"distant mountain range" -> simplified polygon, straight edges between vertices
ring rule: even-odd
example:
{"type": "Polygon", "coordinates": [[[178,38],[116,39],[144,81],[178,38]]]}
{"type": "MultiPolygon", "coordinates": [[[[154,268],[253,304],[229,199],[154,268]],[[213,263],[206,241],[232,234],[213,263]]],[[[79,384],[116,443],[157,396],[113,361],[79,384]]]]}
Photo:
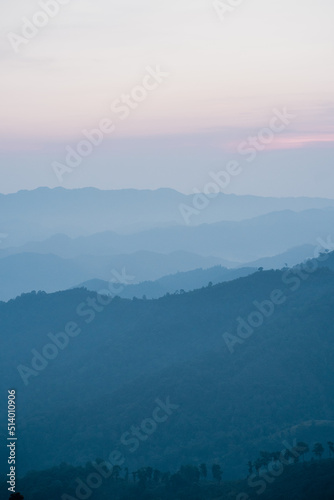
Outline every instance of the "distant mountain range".
{"type": "Polygon", "coordinates": [[[8,300],[26,292],[37,291],[55,292],[73,287],[84,281],[94,279],[103,279],[106,283],[113,282],[118,283],[125,279],[132,284],[148,280],[155,280],[169,274],[200,268],[207,268],[221,264],[226,264],[225,260],[215,257],[204,257],[188,252],[174,252],[170,254],[162,254],[143,251],[124,255],[104,256],[84,255],[69,259],[65,259],[53,254],[25,253],[19,253],[0,258],[0,300],[8,300]]]}
{"type": "Polygon", "coordinates": [[[3,249],[0,256],[4,256],[14,253],[30,252],[35,253],[51,253],[66,258],[71,258],[84,255],[109,256],[143,251],[164,254],[180,251],[193,253],[204,256],[213,256],[224,260],[227,266],[246,263],[285,252],[291,248],[307,244],[317,247],[319,238],[327,241],[334,226],[334,208],[297,212],[286,211],[267,214],[252,219],[235,222],[221,222],[213,224],[204,224],[195,227],[179,226],[152,229],[131,234],[120,234],[110,231],[72,239],[64,235],[56,235],[42,242],[28,243],[21,247],[14,247],[3,249]]]}
{"type": "Polygon", "coordinates": [[[84,287],[90,290],[98,292],[104,290],[125,298],[139,297],[157,298],[169,293],[173,293],[178,290],[188,291],[205,286],[210,282],[214,284],[225,281],[229,281],[252,273],[261,267],[265,269],[281,269],[287,265],[291,267],[298,263],[314,256],[315,248],[311,245],[302,245],[276,256],[260,259],[243,266],[225,260],[218,257],[206,257],[182,251],[165,254],[143,251],[127,254],[111,256],[104,256],[84,255],[66,259],[52,254],[26,253],[19,253],[0,258],[0,300],[6,301],[14,298],[22,293],[41,290],[49,293],[76,287],[84,287]]]}
{"type": "MultiPolygon", "coordinates": [[[[187,291],[207,285],[210,281],[214,284],[250,274],[261,267],[265,269],[280,269],[286,266],[293,266],[315,255],[316,246],[307,244],[292,248],[278,255],[262,258],[244,265],[218,257],[198,255],[184,251],[176,251],[166,254],[142,250],[134,253],[115,255],[77,255],[70,258],[64,258],[52,253],[42,253],[48,250],[64,254],[80,252],[80,247],[77,240],[71,240],[65,236],[56,236],[42,243],[27,244],[24,248],[40,250],[41,253],[27,252],[17,253],[21,248],[4,249],[0,254],[0,299],[5,301],[14,298],[22,293],[41,290],[49,293],[79,286],[95,291],[112,289],[119,290],[119,286],[113,287],[112,283],[121,283],[125,285],[117,295],[128,298],[146,296],[150,298],[156,298],[182,289],[187,291]]],[[[94,251],[94,243],[97,253],[100,247],[95,243],[103,238],[109,238],[110,233],[89,237],[90,247],[83,245],[82,249],[94,251]]],[[[325,238],[320,246],[323,250],[328,239],[325,238]]]]}
{"type": "Polygon", "coordinates": [[[113,295],[117,295],[123,298],[131,298],[135,297],[140,298],[144,296],[149,299],[158,298],[163,296],[168,293],[181,293],[203,287],[208,285],[208,283],[215,284],[240,278],[256,272],[258,268],[252,268],[228,269],[221,266],[217,266],[207,269],[196,269],[191,271],[165,276],[155,281],[145,281],[134,285],[114,286],[109,282],[101,280],[90,280],[78,286],[83,287],[91,291],[113,295]]]}
{"type": "Polygon", "coordinates": [[[220,193],[216,198],[209,200],[205,209],[198,209],[196,195],[185,195],[171,189],[159,189],[155,191],[143,190],[132,190],[106,191],[90,188],[67,190],[63,188],[41,188],[31,191],[21,191],[14,194],[0,195],[0,233],[7,236],[0,240],[0,247],[20,245],[33,240],[39,241],[60,233],[73,237],[108,231],[123,233],[132,233],[148,229],[178,225],[187,225],[180,209],[182,205],[196,212],[189,220],[191,225],[209,224],[227,220],[236,221],[257,217],[272,212],[287,210],[298,211],[334,207],[334,199],[302,198],[268,198],[252,196],[239,196],[220,193]]]}
{"type": "Polygon", "coordinates": [[[324,245],[328,242],[323,240],[320,244],[318,241],[315,245],[311,245],[307,244],[294,247],[280,254],[270,257],[265,257],[252,262],[247,263],[247,266],[258,269],[258,268],[262,267],[267,270],[272,269],[281,269],[284,267],[291,267],[306,260],[316,256],[315,253],[317,254],[317,245],[319,244],[322,250],[326,249],[324,245]]]}
{"type": "MultiPolygon", "coordinates": [[[[206,286],[210,282],[213,284],[229,281],[252,274],[262,268],[267,270],[272,269],[281,269],[287,267],[292,267],[313,258],[316,250],[313,245],[301,245],[303,246],[293,248],[288,251],[276,256],[264,258],[248,264],[247,267],[237,267],[229,269],[218,265],[208,269],[196,269],[185,272],[181,272],[169,275],[153,281],[146,281],[136,284],[125,285],[121,287],[113,287],[113,283],[104,280],[94,279],[82,283],[77,287],[83,287],[91,291],[102,293],[108,293],[125,298],[131,298],[135,297],[140,298],[144,296],[151,299],[161,297],[167,293],[189,291],[206,286]]],[[[332,259],[328,258],[327,265],[331,267],[332,259]]]]}

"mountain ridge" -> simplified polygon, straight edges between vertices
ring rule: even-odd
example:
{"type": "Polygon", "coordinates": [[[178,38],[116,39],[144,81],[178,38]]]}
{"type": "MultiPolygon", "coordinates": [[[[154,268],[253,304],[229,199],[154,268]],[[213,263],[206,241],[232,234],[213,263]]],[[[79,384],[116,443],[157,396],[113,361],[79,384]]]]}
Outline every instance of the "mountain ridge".
{"type": "MultiPolygon", "coordinates": [[[[126,453],[126,459],[131,467],[155,461],[157,467],[208,460],[208,455],[220,458],[231,465],[225,470],[227,475],[239,475],[241,457],[250,456],[258,450],[280,445],[279,437],[273,438],[274,433],[311,420],[331,421],[334,408],[330,396],[334,390],[332,373],[334,369],[334,272],[324,267],[310,271],[296,290],[288,278],[294,270],[258,272],[247,277],[182,294],[176,294],[153,300],[114,299],[99,312],[80,315],[88,298],[98,300],[96,294],[79,289],[51,294],[28,294],[7,303],[0,303],[0,328],[3,344],[0,354],[5,376],[4,381],[20,387],[21,408],[19,425],[23,431],[21,442],[26,460],[21,469],[46,467],[59,462],[65,457],[75,465],[118,449],[122,434],[150,416],[155,399],[167,398],[180,409],[149,440],[149,447],[142,444],[139,455],[126,453]],[[67,321],[77,321],[82,331],[79,337],[72,339],[67,347],[24,387],[17,371],[18,364],[29,366],[33,347],[39,354],[50,340],[47,332],[62,332],[67,321]],[[232,355],[224,341],[223,333],[237,334],[238,317],[245,319],[259,307],[253,303],[267,301],[278,288],[287,297],[252,335],[236,345],[232,355]],[[38,456],[33,457],[29,451],[35,448],[35,439],[42,432],[44,437],[38,456]],[[93,314],[92,323],[86,323],[93,314]]],[[[320,431],[330,439],[331,426],[320,431]]]]}
{"type": "Polygon", "coordinates": [[[0,195],[0,227],[2,234],[7,232],[8,236],[1,246],[21,245],[32,239],[42,240],[58,232],[74,237],[112,230],[129,232],[167,225],[171,225],[194,226],[205,223],[212,223],[226,220],[226,213],[230,221],[244,220],[267,213],[288,209],[300,211],[312,208],[319,209],[334,205],[334,200],[318,198],[282,198],[262,197],[219,193],[215,199],[208,200],[207,207],[202,210],[196,208],[195,194],[184,194],[169,188],[157,190],[100,190],[96,188],[67,189],[60,187],[54,189],[46,188],[0,195]],[[180,208],[183,204],[196,211],[188,222],[183,217],[180,208]]]}

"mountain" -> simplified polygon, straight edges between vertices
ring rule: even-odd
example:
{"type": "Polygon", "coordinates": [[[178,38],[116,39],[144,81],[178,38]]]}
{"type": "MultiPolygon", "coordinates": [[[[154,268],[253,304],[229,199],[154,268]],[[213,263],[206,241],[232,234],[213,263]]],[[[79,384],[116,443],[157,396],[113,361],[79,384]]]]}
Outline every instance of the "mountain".
{"type": "MultiPolygon", "coordinates": [[[[201,267],[205,268],[225,262],[221,259],[214,257],[204,257],[188,252],[176,252],[169,254],[160,254],[142,251],[127,255],[103,256],[82,255],[71,259],[66,259],[52,254],[34,253],[19,253],[0,258],[0,300],[9,300],[23,293],[42,290],[48,292],[52,292],[73,287],[79,283],[94,278],[106,280],[105,288],[110,288],[109,280],[120,281],[126,278],[130,284],[140,281],[157,279],[167,274],[194,269],[201,267]]],[[[239,275],[243,274],[242,270],[239,275]]]]}
{"type": "MultiPolygon", "coordinates": [[[[247,264],[249,267],[258,268],[262,267],[267,270],[270,269],[281,269],[284,267],[292,267],[313,257],[315,253],[315,245],[305,244],[290,249],[278,255],[270,257],[265,257],[249,263],[247,264]]],[[[324,247],[321,248],[324,250],[324,247]]]]}
{"type": "Polygon", "coordinates": [[[233,222],[221,222],[213,224],[204,224],[196,227],[180,226],[153,229],[132,234],[120,234],[113,232],[98,233],[93,235],[72,239],[63,235],[58,235],[39,243],[31,243],[19,248],[11,248],[4,250],[2,255],[19,252],[52,253],[65,258],[71,258],[83,255],[92,255],[99,256],[123,254],[144,251],[166,254],[178,251],[189,252],[204,256],[214,256],[236,265],[251,262],[264,257],[273,256],[298,246],[306,244],[319,248],[319,239],[327,242],[334,224],[334,208],[320,210],[311,210],[300,212],[283,211],[268,214],[248,220],[233,222]]]}
{"type": "Polygon", "coordinates": [[[311,269],[313,265],[320,267],[326,267],[334,271],[334,253],[329,251],[333,248],[333,243],[330,236],[327,240],[320,238],[318,240],[318,244],[316,247],[311,245],[303,245],[296,247],[276,256],[263,258],[249,263],[250,267],[259,269],[261,267],[266,270],[273,269],[280,269],[288,267],[302,267],[307,264],[311,269]]]}
{"type": "MultiPolygon", "coordinates": [[[[4,387],[16,387],[18,394],[17,424],[20,435],[19,467],[21,472],[49,467],[64,461],[74,464],[83,464],[98,457],[105,458],[117,451],[131,469],[151,464],[162,470],[178,467],[183,464],[220,460],[227,477],[240,477],[244,472],[245,457],[254,459],[260,450],[282,449],[282,440],[302,439],[311,432],[312,439],[333,440],[334,381],[334,272],[327,268],[314,265],[310,268],[281,271],[261,271],[246,277],[191,292],[166,296],[157,300],[132,300],[102,297],[81,288],[53,294],[28,294],[0,305],[1,362],[4,387]]],[[[0,417],[5,419],[6,406],[2,399],[0,417]]]]}
{"type": "Polygon", "coordinates": [[[40,241],[59,233],[74,237],[108,231],[131,233],[153,228],[180,225],[199,225],[205,223],[213,223],[226,220],[237,221],[257,217],[271,212],[287,210],[298,211],[334,207],[334,200],[313,198],[272,198],[230,195],[220,193],[213,199],[203,198],[202,205],[197,194],[185,195],[171,189],[145,190],[133,190],[106,191],[90,188],[68,190],[59,187],[54,189],[42,188],[30,191],[20,191],[14,194],[0,195],[0,234],[5,235],[0,241],[1,247],[18,246],[33,240],[40,241]],[[182,210],[186,213],[190,211],[191,215],[188,219],[182,215],[182,210]]]}
{"type": "MultiPolygon", "coordinates": [[[[317,258],[309,259],[307,262],[308,268],[313,269],[319,267],[323,268],[327,268],[333,271],[334,271],[334,252],[330,252],[328,248],[327,250],[323,251],[321,256],[317,258]]],[[[329,244],[328,247],[330,246],[329,244]]]]}
{"type": "Polygon", "coordinates": [[[90,273],[83,273],[83,270],[71,260],[62,259],[54,255],[47,255],[23,253],[21,254],[13,255],[0,259],[0,274],[1,278],[0,285],[0,300],[5,301],[14,298],[22,293],[30,292],[34,290],[42,290],[50,292],[68,288],[84,275],[90,276],[90,273]]]}
{"type": "Polygon", "coordinates": [[[216,284],[227,281],[231,281],[235,279],[249,275],[257,271],[257,268],[252,268],[228,269],[221,266],[216,266],[208,269],[197,269],[190,271],[165,276],[155,281],[147,281],[132,285],[126,285],[122,288],[118,287],[114,288],[110,282],[95,279],[85,282],[78,286],[86,288],[88,290],[100,293],[109,293],[112,295],[117,295],[123,298],[131,298],[135,297],[140,298],[144,296],[149,299],[161,297],[168,293],[181,292],[188,291],[207,286],[209,282],[216,284]]]}

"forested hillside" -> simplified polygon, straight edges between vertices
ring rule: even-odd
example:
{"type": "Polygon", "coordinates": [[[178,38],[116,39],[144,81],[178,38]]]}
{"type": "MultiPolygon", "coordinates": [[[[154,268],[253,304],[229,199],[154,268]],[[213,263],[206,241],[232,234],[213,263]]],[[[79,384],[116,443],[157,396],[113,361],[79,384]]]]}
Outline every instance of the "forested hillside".
{"type": "Polygon", "coordinates": [[[27,294],[7,303],[0,303],[0,328],[2,339],[1,362],[4,369],[4,384],[18,388],[18,430],[20,434],[20,471],[45,468],[67,461],[72,464],[82,464],[99,456],[104,459],[114,450],[118,449],[131,469],[149,464],[165,469],[191,462],[199,463],[220,458],[228,477],[240,477],[245,456],[252,458],[259,449],[279,447],[283,439],[295,438],[311,442],[332,440],[334,428],[333,416],[334,326],[334,273],[326,268],[317,270],[313,267],[300,274],[300,270],[264,271],[233,281],[182,294],[173,294],[157,300],[130,300],[102,297],[82,289],[52,294],[27,294]],[[143,421],[151,419],[158,401],[165,406],[171,404],[167,419],[140,437],[133,436],[132,426],[141,426],[143,421]]]}
{"type": "MultiPolygon", "coordinates": [[[[334,459],[313,460],[303,463],[277,464],[271,471],[265,470],[248,475],[247,479],[236,481],[225,481],[223,468],[218,464],[183,465],[175,472],[164,472],[149,466],[132,472],[127,468],[116,466],[109,468],[101,461],[87,464],[83,467],[71,467],[64,463],[52,469],[40,472],[31,472],[19,481],[19,489],[24,495],[24,500],[73,500],[83,497],[95,500],[225,500],[233,499],[248,500],[259,497],[264,500],[332,500],[334,496],[334,459]]],[[[8,496],[0,496],[0,500],[7,500],[8,496]]]]}

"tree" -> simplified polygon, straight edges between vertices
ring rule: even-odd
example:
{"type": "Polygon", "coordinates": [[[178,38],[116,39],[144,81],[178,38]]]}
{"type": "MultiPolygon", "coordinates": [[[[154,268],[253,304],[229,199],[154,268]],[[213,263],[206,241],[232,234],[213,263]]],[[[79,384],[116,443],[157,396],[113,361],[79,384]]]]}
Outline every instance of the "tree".
{"type": "Polygon", "coordinates": [[[271,460],[271,456],[269,453],[265,452],[260,452],[261,457],[256,460],[254,465],[257,473],[264,467],[267,467],[271,460]]]}
{"type": "Polygon", "coordinates": [[[162,474],[161,473],[158,469],[155,469],[153,473],[153,481],[157,483],[159,483],[160,479],[162,474]]]}
{"type": "Polygon", "coordinates": [[[253,465],[252,461],[248,461],[248,474],[250,477],[253,473],[253,465]]]}
{"type": "Polygon", "coordinates": [[[261,459],[257,458],[259,459],[256,459],[254,466],[257,473],[259,473],[260,470],[262,466],[262,462],[261,459]]]}
{"type": "Polygon", "coordinates": [[[112,473],[112,477],[116,479],[117,480],[118,480],[120,475],[121,469],[121,467],[117,465],[115,465],[114,467],[113,465],[112,473]]]}
{"type": "Polygon", "coordinates": [[[329,448],[329,454],[331,458],[332,454],[334,455],[334,443],[330,441],[327,443],[329,448]]]}
{"type": "Polygon", "coordinates": [[[168,485],[170,480],[171,475],[170,472],[167,472],[162,474],[161,481],[166,485],[168,485]]]}
{"type": "Polygon", "coordinates": [[[139,485],[140,489],[145,490],[146,488],[147,481],[148,477],[147,472],[147,468],[142,468],[137,471],[137,472],[139,480],[139,485]]]}
{"type": "Polygon", "coordinates": [[[281,456],[281,452],[279,451],[275,451],[277,452],[272,452],[271,455],[272,459],[274,462],[278,462],[279,461],[281,456]]]}
{"type": "Polygon", "coordinates": [[[205,463],[202,463],[200,466],[200,471],[201,475],[205,480],[207,477],[207,467],[205,463]]]}
{"type": "Polygon", "coordinates": [[[267,467],[270,462],[271,462],[272,458],[272,454],[268,453],[270,452],[261,451],[260,454],[260,458],[262,466],[267,467]]]}
{"type": "Polygon", "coordinates": [[[181,466],[179,473],[182,478],[186,480],[186,482],[191,483],[197,483],[199,480],[200,476],[200,472],[198,468],[198,467],[191,465],[184,465],[186,466],[181,466]]]}
{"type": "Polygon", "coordinates": [[[152,480],[153,472],[153,468],[151,467],[147,467],[146,469],[146,473],[148,480],[152,480]]]}
{"type": "Polygon", "coordinates": [[[9,500],[24,500],[24,497],[18,492],[14,493],[13,492],[10,496],[9,500]]]}
{"type": "Polygon", "coordinates": [[[221,482],[223,472],[220,465],[216,464],[215,464],[213,465],[212,466],[212,475],[215,480],[219,483],[221,482]]]}
{"type": "Polygon", "coordinates": [[[309,451],[309,447],[307,443],[302,442],[298,442],[297,445],[298,452],[302,457],[303,463],[304,461],[304,455],[308,453],[309,451]]]}
{"type": "Polygon", "coordinates": [[[275,471],[279,471],[281,466],[281,452],[279,451],[275,451],[277,452],[272,452],[271,455],[272,460],[273,464],[273,468],[275,471]]]}
{"type": "Polygon", "coordinates": [[[314,455],[320,459],[318,460],[320,460],[324,452],[324,448],[322,444],[320,443],[316,443],[314,446],[313,451],[314,455]]]}

